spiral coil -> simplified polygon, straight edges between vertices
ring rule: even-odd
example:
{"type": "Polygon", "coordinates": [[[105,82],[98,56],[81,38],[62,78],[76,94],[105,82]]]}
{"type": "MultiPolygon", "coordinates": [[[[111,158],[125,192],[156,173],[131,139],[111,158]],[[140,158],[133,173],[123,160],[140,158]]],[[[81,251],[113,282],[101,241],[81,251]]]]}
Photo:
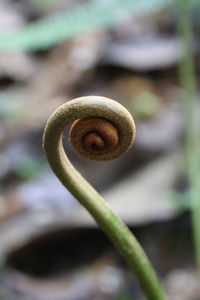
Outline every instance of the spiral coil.
{"type": "Polygon", "coordinates": [[[113,100],[104,97],[94,96],[89,96],[87,97],[81,97],[70,101],[59,107],[52,115],[47,123],[44,136],[44,143],[52,140],[59,136],[59,140],[63,134],[65,128],[69,123],[73,123],[70,130],[70,141],[76,151],[85,158],[98,161],[109,160],[113,159],[119,156],[130,148],[135,138],[135,124],[129,112],[120,104],[113,100]]]}

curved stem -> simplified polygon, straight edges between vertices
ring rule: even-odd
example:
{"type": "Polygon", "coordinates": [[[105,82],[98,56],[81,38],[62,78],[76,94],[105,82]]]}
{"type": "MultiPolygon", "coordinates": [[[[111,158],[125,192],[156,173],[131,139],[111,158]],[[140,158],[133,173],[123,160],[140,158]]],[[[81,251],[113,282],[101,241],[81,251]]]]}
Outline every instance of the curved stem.
{"type": "MultiPolygon", "coordinates": [[[[127,128],[127,124],[129,117],[122,106],[113,101],[108,102],[102,97],[86,97],[73,100],[63,105],[52,115],[47,123],[44,134],[43,145],[50,165],[52,169],[62,183],[89,212],[119,250],[126,260],[136,275],[148,299],[155,300],[162,300],[166,299],[163,291],[156,274],[152,266],[138,242],[129,230],[117,216],[113,213],[111,209],[101,196],[96,191],[80,174],[72,165],[68,159],[63,148],[62,139],[64,130],[66,125],[79,118],[91,116],[104,117],[114,121],[122,126],[121,137],[126,138],[122,132],[125,133],[127,128]]],[[[129,135],[127,131],[127,136],[129,135]]]]}

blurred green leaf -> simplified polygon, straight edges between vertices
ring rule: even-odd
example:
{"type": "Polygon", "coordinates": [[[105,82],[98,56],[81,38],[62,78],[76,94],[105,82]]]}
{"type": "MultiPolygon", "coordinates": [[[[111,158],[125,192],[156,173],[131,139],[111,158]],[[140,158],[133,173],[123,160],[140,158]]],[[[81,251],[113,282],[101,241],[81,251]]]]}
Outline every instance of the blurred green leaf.
{"type": "Polygon", "coordinates": [[[22,29],[12,33],[3,35],[0,36],[0,49],[3,50],[17,50],[16,49],[31,50],[46,48],[61,42],[61,41],[70,39],[74,37],[92,30],[92,31],[103,28],[110,28],[120,21],[120,20],[129,15],[136,16],[139,14],[149,13],[155,11],[172,3],[172,0],[129,0],[100,0],[102,1],[93,0],[79,6],[70,11],[64,12],[57,15],[31,24],[22,29]]]}
{"type": "Polygon", "coordinates": [[[127,107],[130,112],[135,118],[142,119],[147,119],[152,117],[159,112],[159,111],[161,107],[161,101],[159,98],[159,97],[152,93],[147,91],[143,92],[142,92],[137,96],[130,99],[128,104],[127,107]]]}
{"type": "Polygon", "coordinates": [[[132,300],[133,299],[132,295],[129,295],[131,294],[127,291],[128,292],[124,292],[119,295],[115,300],[132,300]]]}
{"type": "Polygon", "coordinates": [[[170,191],[167,196],[169,199],[173,204],[173,205],[177,207],[177,209],[181,210],[191,210],[192,206],[191,199],[191,190],[188,190],[184,192],[180,192],[173,190],[175,191],[170,191]]]}
{"type": "Polygon", "coordinates": [[[15,172],[17,176],[23,179],[31,178],[37,175],[41,169],[42,166],[40,161],[37,159],[33,157],[29,156],[24,156],[22,160],[18,163],[20,164],[16,164],[15,168],[15,172]]]}

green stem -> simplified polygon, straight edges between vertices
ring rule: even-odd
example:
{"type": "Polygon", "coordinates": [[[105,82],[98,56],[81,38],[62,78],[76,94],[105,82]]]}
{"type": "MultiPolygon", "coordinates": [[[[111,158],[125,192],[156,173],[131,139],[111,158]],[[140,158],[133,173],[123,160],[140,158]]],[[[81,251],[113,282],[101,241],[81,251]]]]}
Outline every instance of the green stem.
{"type": "MultiPolygon", "coordinates": [[[[129,230],[117,216],[113,213],[111,209],[101,196],[96,191],[76,170],[72,165],[68,159],[63,148],[62,139],[65,126],[77,119],[87,117],[100,117],[105,118],[116,124],[121,138],[125,140],[130,138],[132,132],[129,129],[131,118],[127,111],[120,105],[114,101],[101,97],[90,97],[78,98],[67,103],[58,108],[53,114],[48,121],[45,129],[43,143],[46,154],[51,168],[63,184],[74,196],[89,212],[115,245],[124,257],[136,275],[144,292],[149,300],[162,300],[166,299],[163,291],[156,274],[152,266],[138,242],[129,230]]],[[[124,150],[120,141],[118,147],[124,150]]]]}
{"type": "Polygon", "coordinates": [[[188,175],[191,192],[192,210],[192,221],[193,235],[196,258],[199,274],[200,276],[200,179],[199,181],[200,172],[199,149],[200,149],[199,144],[198,125],[197,94],[194,63],[193,56],[193,46],[191,16],[191,0],[176,0],[178,5],[179,18],[178,19],[178,33],[181,38],[184,49],[184,54],[181,62],[179,67],[180,81],[184,94],[185,113],[186,123],[186,166],[188,171],[188,175]]]}

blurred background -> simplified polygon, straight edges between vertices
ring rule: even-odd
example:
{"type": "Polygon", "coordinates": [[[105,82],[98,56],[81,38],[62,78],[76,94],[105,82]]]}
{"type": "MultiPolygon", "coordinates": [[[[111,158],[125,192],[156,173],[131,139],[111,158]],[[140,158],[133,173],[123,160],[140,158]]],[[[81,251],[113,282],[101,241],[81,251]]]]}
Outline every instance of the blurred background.
{"type": "MultiPolygon", "coordinates": [[[[199,127],[190,127],[193,114],[199,112],[199,101],[192,101],[199,98],[198,89],[200,63],[200,21],[200,4],[196,1],[182,1],[190,4],[192,25],[193,49],[190,49],[190,21],[177,4],[181,1],[160,0],[87,0],[1,0],[0,5],[0,194],[0,299],[9,300],[19,299],[34,300],[137,300],[144,299],[136,280],[123,260],[89,215],[64,188],[50,170],[42,149],[42,134],[47,119],[58,106],[76,97],[88,95],[98,95],[112,98],[124,105],[134,117],[137,128],[137,136],[133,147],[129,152],[116,160],[108,162],[92,162],[79,157],[73,150],[68,141],[68,128],[64,137],[65,148],[74,165],[103,196],[113,209],[133,231],[149,256],[159,275],[170,300],[200,300],[200,288],[193,246],[191,222],[191,186],[187,170],[191,169],[185,154],[193,158],[200,149],[196,146],[196,152],[192,152],[190,137],[194,140],[199,127]],[[191,93],[191,103],[183,99],[191,93]],[[192,68],[193,58],[196,72],[195,79],[192,68]],[[194,78],[197,84],[194,89],[194,78]]],[[[200,175],[197,170],[194,177],[198,180],[200,175]]]]}

